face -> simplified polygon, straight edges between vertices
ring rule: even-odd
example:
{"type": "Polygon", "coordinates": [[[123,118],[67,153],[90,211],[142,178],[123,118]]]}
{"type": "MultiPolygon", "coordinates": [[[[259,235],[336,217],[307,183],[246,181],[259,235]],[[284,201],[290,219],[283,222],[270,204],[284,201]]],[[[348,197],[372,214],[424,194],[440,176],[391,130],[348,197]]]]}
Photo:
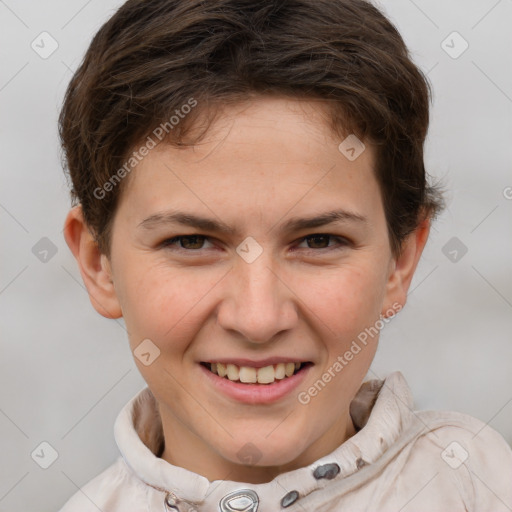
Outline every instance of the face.
{"type": "Polygon", "coordinates": [[[378,336],[369,337],[356,353],[353,342],[395,304],[403,301],[408,278],[398,275],[405,269],[392,256],[378,183],[373,175],[374,153],[370,145],[352,162],[337,148],[341,141],[335,138],[322,118],[319,103],[275,98],[227,108],[199,144],[183,149],[160,144],[138,164],[124,190],[113,223],[110,261],[100,260],[113,281],[112,297],[124,317],[132,350],[150,352],[144,363],[135,356],[136,364],[158,402],[166,441],[164,459],[213,479],[238,479],[248,482],[268,481],[278,473],[307,465],[331,451],[355,432],[347,410],[374,357],[378,336]]]}

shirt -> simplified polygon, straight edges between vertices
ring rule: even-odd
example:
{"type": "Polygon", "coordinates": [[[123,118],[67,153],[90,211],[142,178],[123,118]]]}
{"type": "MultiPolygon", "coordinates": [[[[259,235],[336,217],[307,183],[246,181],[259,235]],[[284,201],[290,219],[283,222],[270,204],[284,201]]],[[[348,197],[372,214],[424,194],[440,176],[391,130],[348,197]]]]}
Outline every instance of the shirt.
{"type": "Polygon", "coordinates": [[[114,433],[121,455],[111,466],[88,483],[67,502],[60,512],[247,512],[339,512],[343,511],[408,512],[458,511],[481,512],[503,512],[512,510],[512,450],[500,434],[479,420],[461,413],[437,411],[415,411],[410,390],[402,374],[396,371],[383,380],[373,380],[363,383],[349,409],[357,432],[333,451],[308,466],[280,474],[268,483],[254,484],[219,480],[211,481],[200,475],[169,463],[159,457],[163,447],[163,433],[155,398],[146,386],[121,411],[115,422],[114,433]]]}

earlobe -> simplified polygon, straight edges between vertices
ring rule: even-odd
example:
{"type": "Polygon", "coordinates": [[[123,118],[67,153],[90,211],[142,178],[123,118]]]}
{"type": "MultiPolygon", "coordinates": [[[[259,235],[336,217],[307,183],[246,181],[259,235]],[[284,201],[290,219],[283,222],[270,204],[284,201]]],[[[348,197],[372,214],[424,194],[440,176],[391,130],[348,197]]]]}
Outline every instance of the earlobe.
{"type": "Polygon", "coordinates": [[[64,236],[67,244],[77,261],[82,278],[90,299],[91,303],[98,313],[107,318],[114,319],[122,316],[121,308],[115,291],[110,263],[107,257],[100,252],[97,244],[83,218],[81,206],[79,205],[71,209],[66,218],[64,229],[64,236]]]}
{"type": "Polygon", "coordinates": [[[386,299],[384,303],[382,315],[386,315],[385,311],[396,308],[397,303],[401,308],[405,305],[409,288],[420,258],[428,238],[430,227],[430,219],[426,218],[418,226],[403,242],[401,254],[394,259],[394,264],[389,276],[387,284],[386,299]]]}

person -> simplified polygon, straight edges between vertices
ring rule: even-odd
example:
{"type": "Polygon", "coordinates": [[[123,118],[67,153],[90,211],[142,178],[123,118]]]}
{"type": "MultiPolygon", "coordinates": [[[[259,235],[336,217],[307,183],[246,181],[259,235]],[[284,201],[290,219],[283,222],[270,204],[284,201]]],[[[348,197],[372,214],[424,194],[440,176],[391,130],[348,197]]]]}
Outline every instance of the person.
{"type": "Polygon", "coordinates": [[[364,381],[377,348],[380,330],[402,310],[433,219],[443,206],[442,194],[425,170],[423,150],[429,119],[430,85],[413,61],[398,31],[382,12],[366,0],[129,0],[98,30],[68,87],[59,120],[59,131],[71,184],[72,206],[64,226],[65,240],[76,259],[93,307],[106,318],[124,318],[135,362],[147,385],[121,411],[113,428],[121,457],[68,500],[61,512],[176,511],[264,512],[289,511],[503,511],[512,509],[512,450],[496,431],[475,418],[455,412],[415,411],[409,387],[400,372],[364,381]]]}

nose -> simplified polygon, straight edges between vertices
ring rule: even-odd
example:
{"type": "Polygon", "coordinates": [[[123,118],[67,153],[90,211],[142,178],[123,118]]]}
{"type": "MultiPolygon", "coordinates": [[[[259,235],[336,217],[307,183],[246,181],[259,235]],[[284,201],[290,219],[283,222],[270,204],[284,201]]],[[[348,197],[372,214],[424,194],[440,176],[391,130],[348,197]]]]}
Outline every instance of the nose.
{"type": "Polygon", "coordinates": [[[225,295],[217,311],[217,321],[223,329],[239,333],[246,341],[256,344],[268,343],[274,339],[276,335],[292,328],[296,325],[298,318],[293,293],[290,289],[290,284],[285,281],[270,257],[264,257],[265,251],[257,260],[250,263],[245,262],[240,257],[229,274],[225,283],[225,295]]]}

